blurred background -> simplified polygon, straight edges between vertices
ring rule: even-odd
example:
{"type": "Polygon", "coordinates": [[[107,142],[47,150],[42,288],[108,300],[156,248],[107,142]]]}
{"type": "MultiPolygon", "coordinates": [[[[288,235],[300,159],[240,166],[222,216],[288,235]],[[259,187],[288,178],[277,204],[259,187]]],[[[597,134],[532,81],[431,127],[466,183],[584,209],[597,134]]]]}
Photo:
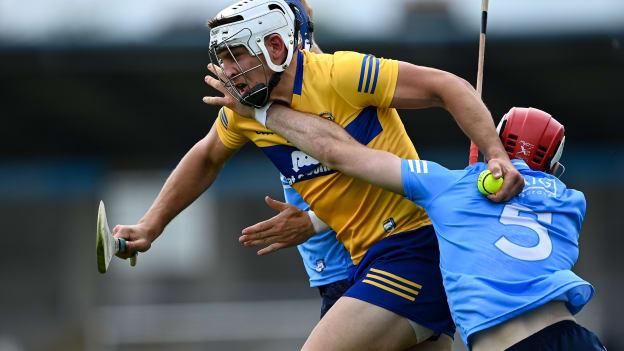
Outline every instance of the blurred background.
{"type": "MultiPolygon", "coordinates": [[[[297,350],[318,319],[320,303],[317,290],[310,288],[299,256],[294,248],[258,258],[254,249],[240,247],[237,240],[241,229],[274,214],[263,202],[264,194],[282,198],[278,173],[254,146],[245,147],[226,165],[213,187],[171,224],[149,253],[138,257],[138,266],[131,269],[126,262],[114,259],[106,276],[97,273],[95,257],[95,229],[98,200],[103,199],[108,206],[109,224],[135,223],[150,205],[170,171],[190,147],[207,133],[217,114],[200,100],[211,91],[203,84],[209,38],[203,23],[231,2],[224,0],[28,0],[0,0],[0,222],[2,230],[0,264],[0,351],[53,350],[297,350]]],[[[483,98],[497,120],[512,106],[530,106],[547,110],[566,125],[568,136],[563,161],[568,168],[562,179],[570,186],[584,191],[589,202],[576,272],[594,284],[598,294],[580,314],[579,321],[596,332],[610,350],[624,350],[620,321],[624,308],[619,298],[624,282],[622,198],[624,194],[624,117],[620,106],[624,101],[624,3],[620,0],[507,0],[490,1],[483,98]]],[[[324,51],[353,50],[448,70],[474,83],[476,73],[481,0],[427,0],[343,1],[310,0],[315,12],[317,39],[324,51]]],[[[405,125],[421,156],[457,168],[463,168],[468,158],[468,142],[445,110],[402,111],[405,125]]]]}

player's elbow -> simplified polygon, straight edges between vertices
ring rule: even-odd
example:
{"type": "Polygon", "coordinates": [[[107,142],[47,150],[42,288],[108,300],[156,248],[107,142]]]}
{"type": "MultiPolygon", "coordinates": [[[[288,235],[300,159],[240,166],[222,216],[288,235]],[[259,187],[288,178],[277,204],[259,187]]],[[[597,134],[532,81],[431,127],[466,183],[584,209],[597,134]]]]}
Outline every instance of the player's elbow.
{"type": "Polygon", "coordinates": [[[451,89],[452,90],[456,89],[465,91],[466,90],[473,92],[475,91],[473,87],[469,82],[462,78],[452,73],[448,72],[444,72],[443,77],[441,77],[441,89],[447,88],[445,90],[451,89]]]}
{"type": "Polygon", "coordinates": [[[472,84],[470,83],[465,79],[454,75],[457,80],[458,80],[459,84],[462,84],[464,88],[474,93],[476,93],[476,91],[472,84]]]}
{"type": "Polygon", "coordinates": [[[327,138],[318,138],[315,142],[317,145],[316,149],[318,150],[318,160],[326,166],[333,169],[336,164],[336,159],[334,153],[336,148],[332,142],[327,138]]]}
{"type": "Polygon", "coordinates": [[[318,153],[318,160],[326,166],[332,169],[337,170],[341,170],[345,162],[344,156],[340,146],[338,142],[332,138],[326,137],[321,137],[316,140],[318,153]]]}
{"type": "Polygon", "coordinates": [[[463,96],[476,94],[474,87],[466,80],[454,74],[447,72],[443,72],[442,76],[438,78],[437,90],[438,101],[440,102],[440,106],[446,109],[453,101],[463,96]]]}

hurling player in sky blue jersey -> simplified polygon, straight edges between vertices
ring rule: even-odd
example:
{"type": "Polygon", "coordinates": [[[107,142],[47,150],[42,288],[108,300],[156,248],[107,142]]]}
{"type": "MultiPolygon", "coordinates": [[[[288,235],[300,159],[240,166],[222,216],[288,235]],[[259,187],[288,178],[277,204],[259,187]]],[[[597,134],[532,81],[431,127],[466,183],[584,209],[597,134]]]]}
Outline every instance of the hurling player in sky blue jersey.
{"type": "Polygon", "coordinates": [[[571,271],[578,257],[578,239],[585,213],[586,203],[583,193],[569,188],[554,175],[558,170],[565,139],[563,126],[547,113],[533,108],[513,108],[502,119],[498,129],[501,140],[514,164],[525,179],[525,187],[521,193],[507,202],[493,203],[478,192],[476,184],[479,174],[488,166],[479,162],[462,170],[450,170],[432,161],[402,159],[388,152],[368,148],[358,143],[343,129],[336,124],[314,116],[295,112],[282,105],[269,108],[266,123],[268,128],[282,135],[299,148],[328,167],[404,195],[427,211],[436,230],[440,252],[440,265],[451,311],[463,341],[473,350],[604,350],[596,335],[576,323],[573,316],[595,295],[593,287],[571,271]],[[302,138],[301,128],[307,131],[307,137],[302,138]]]}

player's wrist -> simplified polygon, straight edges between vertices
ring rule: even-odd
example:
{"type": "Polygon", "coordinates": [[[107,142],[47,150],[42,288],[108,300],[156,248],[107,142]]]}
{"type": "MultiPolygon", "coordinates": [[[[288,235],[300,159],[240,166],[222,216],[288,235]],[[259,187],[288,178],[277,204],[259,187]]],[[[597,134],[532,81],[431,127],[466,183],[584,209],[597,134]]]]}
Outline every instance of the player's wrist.
{"type": "Polygon", "coordinates": [[[486,160],[494,160],[492,159],[501,160],[509,160],[509,157],[505,150],[500,147],[495,147],[487,149],[481,150],[486,160]]]}
{"type": "Polygon", "coordinates": [[[254,119],[264,126],[265,127],[266,127],[267,113],[273,103],[272,101],[269,101],[266,105],[260,108],[256,108],[255,110],[254,119]]]}
{"type": "Polygon", "coordinates": [[[145,233],[145,239],[149,240],[150,243],[155,241],[161,234],[163,232],[166,225],[153,220],[148,220],[150,219],[143,218],[136,224],[141,227],[143,232],[145,233]]]}
{"type": "Polygon", "coordinates": [[[272,104],[266,111],[266,121],[265,127],[269,129],[273,130],[272,126],[276,128],[276,124],[279,125],[283,123],[280,123],[288,118],[289,114],[293,112],[284,102],[277,100],[271,102],[272,104]]]}

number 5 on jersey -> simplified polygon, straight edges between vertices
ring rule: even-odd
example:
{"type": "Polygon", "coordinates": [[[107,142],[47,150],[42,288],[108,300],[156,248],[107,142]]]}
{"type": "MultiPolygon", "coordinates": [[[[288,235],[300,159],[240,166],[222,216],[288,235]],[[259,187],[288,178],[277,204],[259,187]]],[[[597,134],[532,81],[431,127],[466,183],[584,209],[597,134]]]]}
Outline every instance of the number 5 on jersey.
{"type": "Polygon", "coordinates": [[[526,207],[516,204],[507,204],[504,208],[499,220],[503,225],[519,225],[530,229],[536,233],[538,237],[538,241],[536,245],[531,247],[522,246],[514,243],[507,239],[504,235],[496,241],[494,245],[504,253],[519,260],[532,261],[536,261],[545,259],[549,257],[552,251],[552,243],[547,230],[540,222],[548,224],[552,224],[552,213],[545,212],[543,213],[536,213],[526,207]],[[537,220],[533,217],[519,216],[523,212],[536,215],[537,220]]]}

